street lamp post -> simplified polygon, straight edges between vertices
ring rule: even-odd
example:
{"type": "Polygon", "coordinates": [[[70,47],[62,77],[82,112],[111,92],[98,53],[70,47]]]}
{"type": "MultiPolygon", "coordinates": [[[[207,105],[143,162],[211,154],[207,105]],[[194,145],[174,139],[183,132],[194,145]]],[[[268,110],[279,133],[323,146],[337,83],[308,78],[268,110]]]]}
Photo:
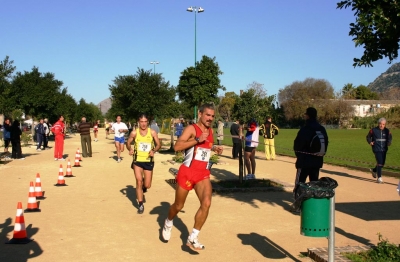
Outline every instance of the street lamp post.
{"type": "Polygon", "coordinates": [[[152,61],[149,63],[154,65],[153,75],[154,73],[155,75],[155,65],[160,63],[157,61],[152,61]]]}
{"type": "MultiPolygon", "coordinates": [[[[197,52],[197,31],[196,33],[197,28],[197,24],[196,13],[200,13],[205,11],[204,10],[203,8],[194,6],[195,7],[190,6],[187,10],[189,12],[194,12],[195,16],[195,63],[194,65],[196,70],[197,56],[196,58],[197,52]]],[[[195,106],[194,109],[194,116],[195,122],[197,119],[197,106],[195,106]]]]}

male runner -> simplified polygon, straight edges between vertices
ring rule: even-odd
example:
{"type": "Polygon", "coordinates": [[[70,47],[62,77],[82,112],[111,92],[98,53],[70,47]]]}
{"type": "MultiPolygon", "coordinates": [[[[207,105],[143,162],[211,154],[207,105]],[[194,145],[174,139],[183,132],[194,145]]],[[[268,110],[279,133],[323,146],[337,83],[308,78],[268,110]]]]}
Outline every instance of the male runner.
{"type": "Polygon", "coordinates": [[[111,128],[114,132],[115,133],[114,137],[115,145],[117,151],[117,155],[118,159],[117,162],[120,163],[121,161],[120,153],[124,151],[125,138],[124,136],[127,131],[128,133],[128,128],[125,123],[121,122],[121,116],[119,115],[117,115],[116,120],[117,122],[113,124],[111,128]]]}
{"type": "Polygon", "coordinates": [[[213,146],[213,139],[212,124],[215,114],[214,106],[211,104],[204,104],[199,109],[199,118],[198,122],[185,128],[182,134],[174,146],[174,151],[181,151],[185,150],[185,156],[183,164],[180,167],[176,178],[177,182],[175,197],[175,202],[171,205],[162,233],[164,240],[168,241],[171,236],[171,231],[173,224],[173,219],[183,207],[190,190],[194,189],[200,201],[200,207],[195,216],[195,221],[193,230],[187,241],[187,245],[193,249],[197,250],[201,250],[205,248],[198,240],[198,235],[207,218],[211,204],[212,190],[212,186],[210,180],[209,160],[211,155],[212,150],[218,154],[222,154],[223,146],[213,146]]]}
{"type": "Polygon", "coordinates": [[[100,120],[97,120],[93,127],[94,139],[95,137],[94,141],[97,142],[98,140],[97,138],[98,134],[99,129],[98,131],[98,129],[100,124],[100,120]]]}
{"type": "Polygon", "coordinates": [[[151,186],[154,164],[154,154],[161,148],[161,144],[158,137],[157,133],[148,126],[149,123],[148,118],[145,114],[141,114],[138,119],[139,128],[131,132],[126,145],[129,154],[134,156],[133,161],[131,167],[134,171],[135,176],[136,180],[136,196],[139,203],[138,213],[141,214],[144,212],[143,195],[151,186]],[[134,150],[131,145],[134,140],[134,150]]]}

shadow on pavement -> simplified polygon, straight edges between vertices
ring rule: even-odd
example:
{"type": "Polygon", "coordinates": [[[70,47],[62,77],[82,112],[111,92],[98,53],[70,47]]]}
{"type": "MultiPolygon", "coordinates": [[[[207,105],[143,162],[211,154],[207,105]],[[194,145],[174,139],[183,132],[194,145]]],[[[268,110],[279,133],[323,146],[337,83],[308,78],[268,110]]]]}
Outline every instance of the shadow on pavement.
{"type": "MultiPolygon", "coordinates": [[[[182,251],[187,252],[192,255],[196,255],[200,254],[198,252],[193,250],[189,247],[186,244],[189,233],[188,229],[181,219],[177,216],[173,219],[173,224],[174,226],[172,230],[172,235],[174,234],[174,230],[175,228],[179,230],[181,234],[180,233],[180,237],[182,242],[182,246],[181,247],[182,251]]],[[[152,209],[149,214],[152,215],[158,215],[157,220],[158,223],[160,228],[159,233],[159,237],[160,241],[164,243],[168,243],[168,241],[165,241],[162,236],[162,230],[164,226],[165,220],[168,214],[170,204],[166,202],[161,202],[160,205],[152,209]]]]}
{"type": "Polygon", "coordinates": [[[138,201],[137,203],[136,196],[136,189],[131,185],[127,185],[126,188],[121,189],[120,192],[128,198],[131,202],[133,206],[137,209],[139,208],[138,201]]]}
{"type": "Polygon", "coordinates": [[[267,258],[272,259],[278,259],[289,258],[297,262],[302,261],[296,258],[280,246],[275,243],[267,237],[266,237],[253,232],[249,234],[237,234],[238,238],[241,239],[243,245],[250,245],[262,255],[267,258]]]}
{"type": "MultiPolygon", "coordinates": [[[[284,210],[291,211],[291,205],[293,201],[293,194],[289,192],[281,191],[283,192],[272,192],[274,191],[266,192],[254,192],[249,190],[249,192],[224,193],[217,194],[221,197],[230,198],[243,202],[247,203],[256,208],[260,207],[255,203],[259,201],[262,202],[267,203],[273,206],[277,205],[281,206],[284,210]]],[[[217,180],[238,179],[237,175],[229,171],[216,168],[212,168],[212,174],[217,180]]],[[[292,213],[294,215],[298,214],[292,213]]]]}
{"type": "Polygon", "coordinates": [[[400,220],[400,201],[377,201],[375,202],[362,202],[340,203],[336,203],[336,210],[358,218],[366,221],[383,220],[400,220]]]}
{"type": "MultiPolygon", "coordinates": [[[[359,180],[364,181],[375,183],[376,183],[376,179],[372,178],[367,178],[351,175],[347,173],[341,172],[333,171],[322,169],[319,170],[321,171],[319,172],[333,175],[337,175],[339,176],[351,178],[359,180]]],[[[397,186],[397,184],[389,183],[384,182],[386,183],[384,184],[388,184],[392,185],[397,186]]],[[[371,174],[370,177],[372,177],[371,174]]]]}
{"type": "MultiPolygon", "coordinates": [[[[14,226],[11,224],[12,220],[11,218],[7,218],[4,223],[0,225],[1,232],[0,233],[0,242],[1,240],[0,249],[0,261],[15,262],[25,262],[32,258],[40,256],[44,252],[36,241],[32,241],[27,244],[3,244],[9,240],[7,237],[8,233],[12,238],[14,226]]],[[[39,228],[33,228],[31,224],[26,227],[27,237],[30,238],[38,232],[39,228]]]]}
{"type": "Polygon", "coordinates": [[[374,243],[371,243],[369,239],[364,238],[357,235],[355,235],[342,229],[338,227],[335,227],[335,233],[337,233],[344,236],[345,237],[349,239],[351,239],[360,243],[364,245],[371,245],[374,243]]]}

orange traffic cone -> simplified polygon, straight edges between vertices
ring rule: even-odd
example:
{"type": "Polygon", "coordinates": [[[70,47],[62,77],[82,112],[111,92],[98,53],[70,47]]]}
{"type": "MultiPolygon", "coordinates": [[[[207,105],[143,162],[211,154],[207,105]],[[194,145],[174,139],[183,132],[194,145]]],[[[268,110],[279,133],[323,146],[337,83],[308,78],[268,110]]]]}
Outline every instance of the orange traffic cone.
{"type": "Polygon", "coordinates": [[[8,244],[26,244],[32,241],[34,239],[29,239],[27,236],[24,219],[22,207],[22,203],[18,201],[17,207],[17,211],[15,221],[14,229],[13,238],[7,242],[5,243],[8,244]]]}
{"type": "Polygon", "coordinates": [[[41,210],[39,208],[39,202],[37,202],[35,194],[35,190],[34,187],[33,182],[30,182],[30,185],[28,197],[28,202],[27,209],[25,209],[25,212],[41,212],[41,210]]]}
{"type": "Polygon", "coordinates": [[[65,177],[74,177],[72,173],[71,164],[69,159],[68,158],[67,168],[65,177]]]}
{"type": "Polygon", "coordinates": [[[76,153],[76,159],[77,157],[79,161],[82,161],[80,151],[78,147],[76,153]]]}
{"type": "Polygon", "coordinates": [[[63,169],[62,165],[60,164],[58,179],[57,185],[56,183],[55,186],[68,186],[65,183],[63,169]]]}
{"type": "Polygon", "coordinates": [[[42,192],[41,183],[40,175],[38,172],[36,176],[35,187],[35,193],[36,199],[42,199],[46,198],[44,196],[45,192],[43,190],[42,192]]]}
{"type": "Polygon", "coordinates": [[[75,158],[74,167],[82,167],[80,165],[79,158],[76,156],[75,158]]]}

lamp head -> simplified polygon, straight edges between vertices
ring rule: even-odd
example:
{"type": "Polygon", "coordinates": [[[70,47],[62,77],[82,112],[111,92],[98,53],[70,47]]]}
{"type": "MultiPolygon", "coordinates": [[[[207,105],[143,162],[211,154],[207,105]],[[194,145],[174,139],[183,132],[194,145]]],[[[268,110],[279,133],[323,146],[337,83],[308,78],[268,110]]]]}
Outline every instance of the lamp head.
{"type": "Polygon", "coordinates": [[[204,12],[204,9],[201,7],[198,8],[198,13],[204,12]]]}
{"type": "Polygon", "coordinates": [[[192,7],[188,7],[190,8],[187,8],[188,13],[189,12],[193,12],[193,8],[192,7]]]}

